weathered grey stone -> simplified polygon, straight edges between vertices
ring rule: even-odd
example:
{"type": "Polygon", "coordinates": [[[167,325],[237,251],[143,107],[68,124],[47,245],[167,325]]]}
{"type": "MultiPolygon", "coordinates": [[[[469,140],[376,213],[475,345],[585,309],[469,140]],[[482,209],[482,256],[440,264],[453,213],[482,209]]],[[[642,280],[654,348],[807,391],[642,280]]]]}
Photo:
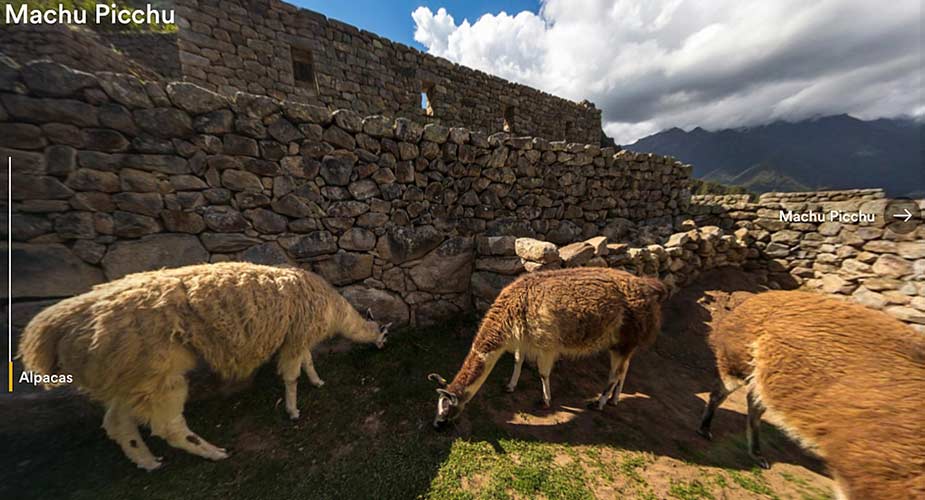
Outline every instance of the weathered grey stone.
{"type": "Polygon", "coordinates": [[[121,211],[117,211],[112,214],[113,226],[113,234],[120,237],[129,238],[135,238],[159,232],[161,228],[157,220],[145,215],[121,211]]]}
{"type": "Polygon", "coordinates": [[[432,226],[428,225],[414,227],[403,227],[393,228],[380,238],[376,248],[378,254],[381,258],[391,261],[394,265],[420,258],[438,246],[444,240],[444,235],[432,226]]]}
{"type": "Polygon", "coordinates": [[[192,121],[189,115],[180,110],[173,108],[154,108],[135,111],[133,115],[136,122],[139,128],[154,137],[169,139],[174,138],[185,138],[193,135],[192,121]]]}
{"type": "Polygon", "coordinates": [[[560,259],[556,245],[552,243],[537,240],[530,238],[517,238],[515,242],[515,252],[521,258],[530,261],[542,263],[551,263],[558,262],[560,259]]]}
{"type": "Polygon", "coordinates": [[[873,270],[877,275],[894,278],[900,278],[912,273],[913,269],[912,263],[905,259],[889,254],[882,254],[872,266],[873,270]]]}
{"type": "Polygon", "coordinates": [[[53,228],[51,222],[45,217],[14,212],[12,215],[11,224],[12,236],[15,241],[26,241],[51,232],[53,228]]]}
{"type": "Polygon", "coordinates": [[[66,183],[69,188],[79,191],[98,191],[108,193],[114,193],[120,191],[120,181],[118,176],[114,173],[101,171],[85,168],[75,170],[67,179],[66,183]]]}
{"type": "Polygon", "coordinates": [[[273,200],[272,205],[273,210],[281,214],[299,218],[304,217],[321,217],[325,214],[316,203],[310,201],[291,193],[277,200],[273,200]]]}
{"type": "Polygon", "coordinates": [[[457,237],[451,237],[422,259],[418,264],[411,268],[409,275],[419,290],[435,293],[444,293],[465,292],[468,287],[468,278],[471,274],[474,258],[474,243],[471,238],[457,237]]]}
{"type": "Polygon", "coordinates": [[[106,246],[97,243],[90,240],[82,239],[75,242],[72,248],[72,252],[84,261],[90,264],[98,264],[103,257],[106,251],[106,246]]]}
{"type": "Polygon", "coordinates": [[[195,114],[201,114],[211,112],[228,106],[229,104],[223,96],[188,82],[174,82],[167,85],[166,92],[173,104],[186,111],[195,114]]]}
{"type": "MultiPolygon", "coordinates": [[[[99,269],[85,263],[64,246],[56,244],[51,245],[14,243],[11,254],[12,265],[17,277],[11,284],[13,298],[32,298],[67,297],[88,291],[91,287],[104,281],[103,273],[99,269]]],[[[3,296],[8,295],[4,289],[3,296]]]]}
{"type": "Polygon", "coordinates": [[[902,257],[908,259],[918,259],[925,258],[925,241],[902,241],[897,243],[897,253],[902,257]]]}
{"type": "MultiPolygon", "coordinates": [[[[11,148],[24,149],[39,149],[44,147],[47,143],[41,129],[35,125],[19,123],[0,123],[0,137],[4,137],[4,145],[11,148]]],[[[3,151],[11,151],[4,148],[3,151]]],[[[5,152],[4,157],[9,155],[5,152]]]]}
{"type": "Polygon", "coordinates": [[[400,141],[403,141],[409,143],[417,143],[421,138],[423,131],[423,127],[419,124],[405,118],[399,118],[395,120],[393,130],[394,137],[400,141]]]}
{"type": "Polygon", "coordinates": [[[855,289],[857,285],[847,281],[836,275],[830,274],[822,277],[822,290],[827,293],[836,294],[850,294],[855,289]]]}
{"type": "Polygon", "coordinates": [[[267,233],[272,234],[285,232],[288,222],[287,218],[272,211],[261,208],[257,209],[249,210],[244,211],[244,216],[252,222],[254,228],[261,233],[267,233]]]}
{"type": "Polygon", "coordinates": [[[263,189],[263,185],[259,177],[252,173],[246,171],[230,169],[232,170],[224,170],[221,175],[221,182],[223,186],[233,191],[244,191],[261,192],[263,189]]]}
{"type": "Polygon", "coordinates": [[[338,148],[350,151],[356,148],[356,141],[352,135],[335,125],[330,125],[323,133],[323,140],[333,145],[338,148]]]}
{"type": "Polygon", "coordinates": [[[111,280],[133,273],[163,268],[172,268],[195,264],[208,262],[209,255],[196,236],[175,234],[157,234],[144,237],[139,240],[129,241],[118,241],[111,245],[108,251],[101,261],[106,277],[111,280]]]}
{"type": "Polygon", "coordinates": [[[290,260],[283,249],[275,242],[269,242],[253,246],[244,251],[239,254],[238,259],[244,261],[258,264],[276,266],[292,264],[290,260]]]}
{"type": "Polygon", "coordinates": [[[315,263],[315,268],[318,273],[329,282],[336,286],[344,285],[362,280],[372,276],[373,256],[369,254],[344,252],[338,252],[329,259],[323,260],[315,263]]]}
{"type": "Polygon", "coordinates": [[[378,185],[373,180],[367,179],[363,179],[349,184],[348,189],[351,195],[358,200],[364,200],[379,196],[380,192],[378,185]]]}
{"type": "Polygon", "coordinates": [[[376,244],[376,235],[371,231],[358,227],[354,227],[347,230],[339,239],[339,246],[345,250],[364,251],[368,251],[374,248],[376,244]]]}
{"type": "Polygon", "coordinates": [[[120,210],[156,217],[159,215],[164,206],[162,196],[157,193],[144,193],[122,192],[113,195],[112,200],[120,210]]]}
{"type": "Polygon", "coordinates": [[[415,308],[415,322],[417,326],[424,327],[428,327],[433,326],[452,318],[458,317],[461,311],[460,307],[457,305],[445,300],[434,300],[420,305],[415,308]]]}
{"type": "Polygon", "coordinates": [[[504,257],[484,257],[478,258],[475,262],[475,268],[480,271],[486,271],[494,273],[509,275],[514,275],[519,274],[524,271],[523,261],[520,257],[514,256],[506,256],[504,257]]]}
{"type": "Polygon", "coordinates": [[[230,207],[220,206],[212,206],[206,208],[202,215],[205,223],[208,228],[216,232],[224,233],[241,232],[249,227],[247,221],[240,212],[230,207]]]}
{"type": "Polygon", "coordinates": [[[381,324],[392,323],[393,328],[408,325],[410,314],[408,306],[396,295],[387,291],[368,287],[361,285],[353,285],[341,289],[341,293],[361,314],[370,309],[375,320],[381,324]]]}
{"type": "Polygon", "coordinates": [[[229,253],[242,251],[260,243],[259,239],[247,236],[241,233],[217,233],[205,232],[200,235],[204,247],[211,252],[229,253]]]}
{"type": "Polygon", "coordinates": [[[270,125],[267,130],[271,137],[284,144],[295,141],[301,140],[304,136],[297,128],[284,118],[280,118],[270,125]]]}
{"type": "Polygon", "coordinates": [[[21,78],[30,91],[36,94],[57,97],[65,97],[73,95],[82,89],[97,86],[97,79],[93,75],[72,69],[58,63],[45,60],[39,60],[28,63],[22,67],[21,78]]]}
{"type": "Polygon", "coordinates": [[[334,235],[327,231],[315,231],[303,236],[294,238],[288,241],[288,245],[284,244],[291,255],[297,259],[304,259],[326,254],[331,254],[337,252],[337,239],[334,235]]]}
{"type": "Polygon", "coordinates": [[[558,249],[559,257],[566,267],[580,267],[587,263],[591,258],[595,256],[595,249],[590,243],[584,242],[577,242],[558,249]]]}
{"type": "Polygon", "coordinates": [[[153,105],[149,98],[144,86],[138,79],[131,75],[103,72],[105,73],[97,73],[97,77],[102,88],[111,99],[130,108],[147,108],[153,105]]]}
{"type": "Polygon", "coordinates": [[[233,102],[235,108],[240,112],[257,119],[261,119],[274,113],[280,110],[280,103],[274,99],[264,96],[251,94],[243,92],[238,92],[234,95],[233,102]]]}
{"type": "Polygon", "coordinates": [[[198,234],[205,230],[205,224],[202,218],[198,213],[180,210],[163,210],[161,216],[166,230],[172,232],[181,233],[198,234]]]}
{"type": "Polygon", "coordinates": [[[350,183],[350,179],[353,172],[356,159],[355,157],[344,155],[328,155],[323,158],[320,174],[325,181],[329,184],[337,186],[346,186],[350,183]]]}
{"type": "Polygon", "coordinates": [[[93,216],[91,212],[74,211],[63,214],[56,218],[54,224],[55,231],[61,238],[66,240],[79,239],[89,239],[94,238],[96,234],[93,216]]]}

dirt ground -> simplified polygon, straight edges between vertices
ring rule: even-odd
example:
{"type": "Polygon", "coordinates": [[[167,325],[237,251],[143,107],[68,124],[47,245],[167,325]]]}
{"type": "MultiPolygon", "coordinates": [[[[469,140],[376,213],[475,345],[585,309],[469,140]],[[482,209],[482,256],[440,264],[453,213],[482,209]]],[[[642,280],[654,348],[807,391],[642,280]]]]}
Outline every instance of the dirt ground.
{"type": "MultiPolygon", "coordinates": [[[[316,356],[319,371],[329,384],[319,390],[302,383],[299,396],[303,419],[290,424],[280,406],[281,386],[272,369],[262,369],[253,385],[229,396],[202,398],[187,405],[191,428],[213,442],[233,448],[232,458],[216,464],[183,454],[153,437],[145,438],[156,454],[165,456],[166,468],[150,474],[135,469],[99,428],[102,410],[65,390],[0,399],[0,439],[6,451],[0,457],[0,494],[5,498],[656,498],[707,499],[772,498],[829,499],[830,480],[820,462],[808,456],[770,424],[763,427],[764,453],[773,466],[768,472],[755,469],[745,450],[744,393],[733,394],[715,415],[712,443],[694,433],[714,376],[713,359],[705,340],[711,325],[747,296],[763,289],[752,277],[737,270],[721,269],[710,273],[671,299],[664,309],[664,328],[655,346],[633,359],[620,404],[597,413],[585,405],[605,384],[607,368],[606,356],[559,362],[552,375],[553,408],[541,409],[539,379],[532,367],[525,369],[516,393],[507,395],[502,388],[513,365],[507,355],[455,425],[441,434],[430,429],[436,395],[425,374],[436,370],[448,378],[460,364],[477,325],[470,321],[429,330],[397,332],[388,348],[380,353],[364,347],[316,356]]],[[[194,394],[212,391],[193,385],[194,394]]]]}

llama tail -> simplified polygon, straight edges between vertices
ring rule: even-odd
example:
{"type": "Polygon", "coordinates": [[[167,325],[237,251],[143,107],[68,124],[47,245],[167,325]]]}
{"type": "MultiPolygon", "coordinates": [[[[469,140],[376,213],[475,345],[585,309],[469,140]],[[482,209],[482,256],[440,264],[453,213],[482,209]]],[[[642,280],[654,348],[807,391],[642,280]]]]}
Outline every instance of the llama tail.
{"type": "MultiPolygon", "coordinates": [[[[65,328],[53,321],[52,321],[47,309],[35,317],[25,328],[21,336],[18,357],[23,360],[25,370],[43,374],[52,374],[58,371],[58,344],[66,332],[65,328]]],[[[54,386],[54,384],[46,384],[44,388],[48,389],[54,386]]]]}
{"type": "Polygon", "coordinates": [[[670,291],[663,281],[656,278],[644,278],[645,285],[648,293],[647,294],[661,303],[668,299],[670,295],[670,291]]]}

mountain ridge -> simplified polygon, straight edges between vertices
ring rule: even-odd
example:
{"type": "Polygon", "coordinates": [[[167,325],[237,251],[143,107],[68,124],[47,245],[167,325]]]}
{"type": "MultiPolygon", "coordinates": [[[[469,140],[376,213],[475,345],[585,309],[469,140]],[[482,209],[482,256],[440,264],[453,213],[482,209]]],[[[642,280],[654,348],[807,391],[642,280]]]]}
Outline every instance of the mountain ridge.
{"type": "Polygon", "coordinates": [[[909,118],[881,118],[867,121],[845,114],[815,117],[797,122],[777,121],[762,125],[708,131],[699,126],[687,131],[673,127],[641,139],[628,146],[631,150],[672,156],[692,165],[695,178],[726,183],[737,182],[753,191],[764,192],[768,190],[882,188],[892,197],[925,192],[925,167],[923,161],[923,122],[909,118]]]}

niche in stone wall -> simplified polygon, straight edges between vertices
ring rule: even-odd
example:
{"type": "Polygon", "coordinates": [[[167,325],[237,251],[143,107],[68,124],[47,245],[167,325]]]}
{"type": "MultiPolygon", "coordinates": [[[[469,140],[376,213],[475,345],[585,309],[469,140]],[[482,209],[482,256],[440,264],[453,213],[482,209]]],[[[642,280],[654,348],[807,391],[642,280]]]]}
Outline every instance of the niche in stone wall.
{"type": "Polygon", "coordinates": [[[421,86],[421,107],[422,113],[426,116],[434,116],[434,111],[432,98],[434,93],[433,91],[434,85],[432,82],[422,81],[421,86]]]}
{"type": "Polygon", "coordinates": [[[317,84],[315,75],[313,53],[309,50],[290,46],[292,65],[292,71],[295,84],[300,87],[306,88],[312,91],[317,91],[317,84]]]}
{"type": "Polygon", "coordinates": [[[574,136],[574,121],[569,120],[565,121],[564,139],[568,140],[569,139],[574,136]]]}
{"type": "Polygon", "coordinates": [[[507,105],[504,107],[503,118],[503,125],[502,129],[504,132],[513,133],[514,131],[514,127],[516,111],[515,106],[511,105],[507,105]]]}

